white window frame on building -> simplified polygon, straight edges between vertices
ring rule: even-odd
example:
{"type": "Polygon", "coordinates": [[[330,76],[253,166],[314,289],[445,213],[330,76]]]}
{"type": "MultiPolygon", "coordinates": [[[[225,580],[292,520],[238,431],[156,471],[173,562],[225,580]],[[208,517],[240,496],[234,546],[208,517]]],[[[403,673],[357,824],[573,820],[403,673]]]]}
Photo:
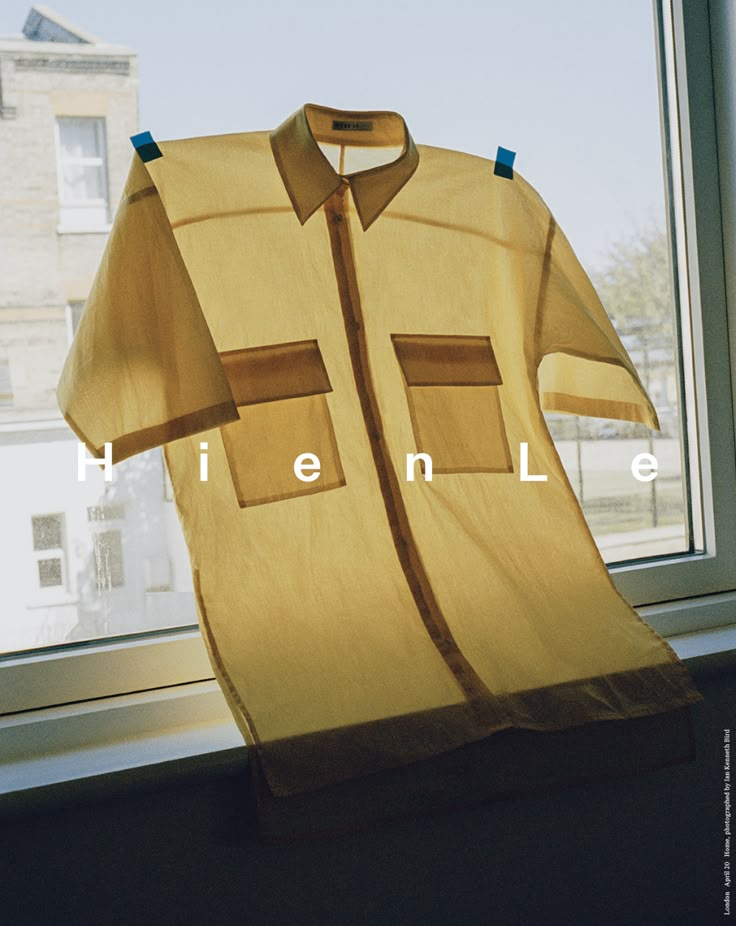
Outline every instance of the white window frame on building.
{"type": "Polygon", "coordinates": [[[55,122],[59,203],[59,231],[104,231],[109,227],[110,217],[107,162],[106,123],[105,117],[91,116],[57,116],[55,122]],[[67,170],[81,171],[95,178],[95,184],[104,194],[100,197],[82,195],[77,197],[68,195],[69,186],[65,175],[67,170]],[[83,125],[93,128],[94,152],[83,155],[72,153],[65,145],[65,136],[75,128],[82,129],[83,125]]]}
{"type": "MultiPolygon", "coordinates": [[[[660,26],[660,73],[663,77],[664,112],[670,128],[673,181],[669,205],[673,215],[672,253],[679,272],[679,305],[682,322],[688,454],[693,481],[690,488],[701,526],[694,553],[612,567],[613,582],[653,626],[668,637],[683,657],[736,650],[736,464],[734,457],[736,393],[736,208],[731,202],[736,179],[736,6],[723,0],[673,0],[671,17],[668,0],[654,0],[660,26]]],[[[199,688],[214,677],[198,630],[186,628],[179,631],[108,640],[79,647],[58,647],[0,661],[0,703],[7,714],[91,699],[156,690],[156,705],[191,698],[186,713],[201,723],[205,715],[224,725],[229,714],[219,693],[199,688]]],[[[152,708],[150,697],[141,708],[149,728],[152,708]]],[[[632,169],[622,147],[622,170],[632,169]]],[[[131,719],[137,714],[131,701],[131,719]]]]}

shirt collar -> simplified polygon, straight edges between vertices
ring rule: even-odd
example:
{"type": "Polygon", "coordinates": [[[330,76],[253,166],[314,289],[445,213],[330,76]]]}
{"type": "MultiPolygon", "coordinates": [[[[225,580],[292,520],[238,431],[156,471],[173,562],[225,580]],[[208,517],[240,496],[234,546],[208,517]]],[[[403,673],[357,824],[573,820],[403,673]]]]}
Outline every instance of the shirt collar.
{"type": "Polygon", "coordinates": [[[343,178],[337,173],[319,147],[317,140],[365,147],[403,145],[402,153],[395,161],[353,173],[347,177],[363,230],[370,226],[411,177],[418,166],[419,156],[413,140],[402,117],[397,113],[385,111],[342,111],[306,103],[271,133],[270,140],[277,167],[296,214],[302,224],[343,184],[343,178]],[[363,124],[361,128],[345,128],[351,123],[363,124]],[[363,127],[367,124],[372,125],[369,131],[363,127]]]}

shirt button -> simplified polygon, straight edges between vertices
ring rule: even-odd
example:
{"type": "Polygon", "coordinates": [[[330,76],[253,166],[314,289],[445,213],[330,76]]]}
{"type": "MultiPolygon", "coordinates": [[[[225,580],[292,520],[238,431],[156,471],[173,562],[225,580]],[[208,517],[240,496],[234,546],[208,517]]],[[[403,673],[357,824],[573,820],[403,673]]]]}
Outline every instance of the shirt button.
{"type": "Polygon", "coordinates": [[[337,224],[342,223],[343,219],[343,215],[339,213],[335,215],[335,223],[337,224]]]}

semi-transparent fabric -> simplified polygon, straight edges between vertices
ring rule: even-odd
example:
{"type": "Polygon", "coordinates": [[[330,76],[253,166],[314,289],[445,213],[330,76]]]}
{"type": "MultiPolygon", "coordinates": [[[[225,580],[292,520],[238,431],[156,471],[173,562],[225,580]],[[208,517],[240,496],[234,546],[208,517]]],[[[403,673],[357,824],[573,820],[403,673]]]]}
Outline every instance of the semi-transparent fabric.
{"type": "Polygon", "coordinates": [[[116,461],[163,443],[190,555],[202,628],[217,677],[275,795],[292,794],[437,755],[503,730],[551,731],[666,712],[699,700],[684,665],[614,589],[545,426],[542,408],[638,421],[657,428],[655,411],[589,280],[538,193],[516,172],[512,180],[494,175],[492,160],[414,143],[401,116],[390,112],[347,113],[307,104],[274,131],[159,142],[163,156],[145,163],[135,154],[124,195],[59,386],[59,404],[73,429],[97,457],[109,441],[116,461]],[[300,481],[293,463],[302,452],[319,458],[318,478],[300,481]],[[425,460],[408,479],[406,456],[421,452],[433,458],[432,480],[425,460]],[[529,444],[529,470],[547,481],[522,481],[521,442],[529,444]],[[209,478],[200,482],[200,446],[208,443],[209,478]]]}

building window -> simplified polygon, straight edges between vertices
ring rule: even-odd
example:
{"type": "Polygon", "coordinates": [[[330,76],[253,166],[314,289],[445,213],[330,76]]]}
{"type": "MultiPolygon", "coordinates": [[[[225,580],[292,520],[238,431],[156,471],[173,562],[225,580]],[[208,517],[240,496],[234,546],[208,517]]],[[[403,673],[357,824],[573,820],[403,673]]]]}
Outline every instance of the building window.
{"type": "Polygon", "coordinates": [[[41,588],[63,586],[62,566],[62,562],[60,558],[38,560],[39,584],[41,588]]]}
{"type": "Polygon", "coordinates": [[[69,301],[66,306],[67,337],[70,344],[78,328],[85,302],[83,301],[69,301]]]}
{"type": "Polygon", "coordinates": [[[121,503],[108,503],[106,504],[100,504],[93,506],[87,508],[87,517],[89,522],[98,523],[103,521],[118,520],[125,520],[125,505],[121,503]]]}
{"type": "Polygon", "coordinates": [[[97,589],[100,593],[116,588],[122,588],[125,584],[123,531],[126,514],[124,503],[106,501],[87,508],[87,518],[92,530],[93,547],[97,589]],[[121,526],[115,526],[110,522],[119,522],[121,526]]]}
{"type": "Polygon", "coordinates": [[[60,513],[31,516],[32,526],[33,548],[36,557],[38,586],[43,589],[64,587],[65,583],[65,531],[64,514],[60,513]]]}
{"type": "Polygon", "coordinates": [[[63,514],[54,514],[52,515],[33,516],[32,521],[34,550],[38,551],[63,547],[63,514]]]}
{"type": "Polygon", "coordinates": [[[57,139],[60,222],[62,228],[75,229],[105,227],[108,223],[109,217],[107,182],[105,131],[105,120],[101,118],[77,117],[58,117],[57,122],[57,139]]]}
{"type": "Polygon", "coordinates": [[[94,551],[97,573],[97,583],[99,589],[121,588],[125,583],[124,579],[122,530],[112,530],[96,531],[94,535],[94,551]]]}
{"type": "Polygon", "coordinates": [[[10,407],[14,405],[14,400],[10,370],[10,365],[8,359],[0,358],[0,407],[10,407]]]}

